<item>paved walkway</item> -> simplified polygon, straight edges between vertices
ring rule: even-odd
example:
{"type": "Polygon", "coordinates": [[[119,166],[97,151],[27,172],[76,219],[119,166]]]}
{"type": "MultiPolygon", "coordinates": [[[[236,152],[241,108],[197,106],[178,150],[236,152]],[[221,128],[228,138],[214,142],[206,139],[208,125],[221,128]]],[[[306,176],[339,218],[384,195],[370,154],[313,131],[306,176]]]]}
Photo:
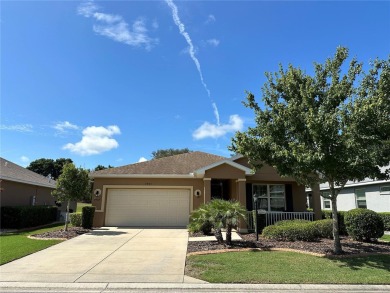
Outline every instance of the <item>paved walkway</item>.
{"type": "Polygon", "coordinates": [[[183,283],[185,262],[188,238],[187,229],[154,229],[110,228],[101,228],[80,236],[4,265],[0,267],[0,282],[25,282],[52,283],[56,282],[65,283],[79,282],[84,283],[104,282],[108,283],[115,282],[160,282],[183,283]]]}

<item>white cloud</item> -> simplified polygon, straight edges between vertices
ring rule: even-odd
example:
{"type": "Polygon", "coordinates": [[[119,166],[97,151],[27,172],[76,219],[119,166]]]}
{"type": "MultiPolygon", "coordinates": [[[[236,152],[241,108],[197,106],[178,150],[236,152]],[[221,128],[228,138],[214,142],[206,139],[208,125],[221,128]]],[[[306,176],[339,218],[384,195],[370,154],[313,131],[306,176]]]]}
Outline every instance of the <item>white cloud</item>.
{"type": "Polygon", "coordinates": [[[99,154],[116,148],[119,146],[118,142],[111,137],[114,135],[120,134],[120,130],[118,126],[114,125],[106,127],[98,126],[92,126],[85,128],[82,132],[83,135],[82,140],[74,144],[70,143],[66,144],[63,148],[64,149],[83,156],[99,154]]]}
{"type": "Polygon", "coordinates": [[[234,132],[242,130],[243,126],[243,119],[238,116],[240,115],[231,115],[229,119],[229,123],[227,124],[215,125],[217,124],[212,124],[208,122],[204,122],[199,128],[195,130],[193,134],[193,138],[197,140],[208,138],[217,138],[223,136],[228,133],[234,132]]]}
{"type": "Polygon", "coordinates": [[[209,14],[205,22],[205,24],[209,24],[215,22],[216,20],[215,16],[213,14],[209,14]]]}
{"type": "Polygon", "coordinates": [[[159,27],[159,22],[158,24],[157,20],[154,20],[152,23],[153,30],[154,29],[158,29],[159,27]]]}
{"type": "Polygon", "coordinates": [[[26,156],[21,156],[20,159],[20,161],[24,163],[27,163],[31,160],[26,156]]]}
{"type": "Polygon", "coordinates": [[[77,9],[78,14],[82,15],[86,17],[91,17],[99,8],[96,4],[91,1],[87,1],[79,5],[77,9]]]}
{"type": "Polygon", "coordinates": [[[180,20],[178,9],[177,7],[172,0],[165,0],[165,1],[172,11],[172,17],[174,22],[178,28],[180,33],[184,38],[186,41],[188,45],[188,53],[193,61],[196,67],[202,84],[207,93],[209,98],[210,98],[213,105],[214,111],[217,115],[215,115],[215,117],[217,121],[217,125],[221,124],[220,123],[218,110],[216,104],[211,98],[211,93],[206,83],[205,83],[200,63],[197,57],[196,56],[196,51],[191,38],[187,31],[186,31],[184,23],[180,20]]]}
{"type": "Polygon", "coordinates": [[[219,45],[220,41],[218,39],[212,38],[214,39],[210,39],[206,41],[207,43],[208,44],[214,47],[217,47],[219,45]]]}
{"type": "MultiPolygon", "coordinates": [[[[79,5],[78,10],[78,14],[88,18],[93,17],[98,23],[93,26],[93,29],[96,33],[122,43],[136,47],[144,47],[149,50],[156,44],[158,43],[158,39],[152,38],[147,35],[148,31],[143,19],[137,19],[133,24],[131,29],[129,29],[129,24],[119,15],[97,12],[100,8],[92,2],[88,1],[79,5]]],[[[155,22],[151,25],[155,28],[155,22]]]]}
{"type": "Polygon", "coordinates": [[[11,125],[7,125],[1,124],[0,127],[1,130],[5,130],[21,132],[32,132],[33,130],[33,126],[30,124],[23,124],[11,125]]]}
{"type": "Polygon", "coordinates": [[[59,122],[53,126],[53,128],[61,132],[66,132],[68,130],[76,130],[80,128],[78,126],[73,124],[68,121],[62,121],[64,122],[59,122]]]}
{"type": "MultiPolygon", "coordinates": [[[[187,55],[185,54],[190,54],[191,47],[190,49],[190,47],[186,47],[180,51],[180,54],[184,54],[187,55]]],[[[198,52],[198,48],[196,47],[193,48],[195,54],[199,53],[198,52]]]]}
{"type": "Polygon", "coordinates": [[[138,163],[149,161],[144,157],[140,157],[138,161],[138,163]]]}

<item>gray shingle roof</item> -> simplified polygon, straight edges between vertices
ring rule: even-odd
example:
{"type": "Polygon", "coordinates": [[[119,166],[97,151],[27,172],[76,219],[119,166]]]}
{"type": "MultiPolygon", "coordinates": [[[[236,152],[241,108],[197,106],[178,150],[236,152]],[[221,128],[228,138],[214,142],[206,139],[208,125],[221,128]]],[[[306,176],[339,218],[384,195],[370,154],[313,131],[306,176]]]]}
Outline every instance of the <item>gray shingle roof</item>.
{"type": "Polygon", "coordinates": [[[56,188],[56,182],[41,175],[20,166],[0,157],[0,179],[29,184],[34,185],[42,186],[52,188],[56,188]]]}
{"type": "Polygon", "coordinates": [[[92,172],[90,177],[105,175],[120,175],[124,174],[155,175],[159,174],[170,175],[186,175],[191,173],[196,170],[201,168],[223,160],[226,160],[227,158],[203,152],[196,151],[194,152],[186,153],[162,158],[134,164],[92,172]]]}

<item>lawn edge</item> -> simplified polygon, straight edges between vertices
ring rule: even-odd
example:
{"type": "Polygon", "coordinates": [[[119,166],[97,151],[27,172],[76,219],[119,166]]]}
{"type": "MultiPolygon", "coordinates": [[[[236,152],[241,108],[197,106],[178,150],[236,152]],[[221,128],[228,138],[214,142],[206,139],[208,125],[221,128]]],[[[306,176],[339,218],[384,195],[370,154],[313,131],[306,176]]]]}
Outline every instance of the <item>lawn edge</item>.
{"type": "Polygon", "coordinates": [[[70,239],[64,238],[48,238],[36,237],[32,235],[28,235],[27,238],[34,240],[41,240],[46,241],[50,240],[65,241],[70,239]]]}
{"type": "Polygon", "coordinates": [[[257,251],[275,251],[290,252],[294,252],[302,254],[310,255],[318,257],[333,259],[344,258],[362,257],[366,256],[385,255],[390,255],[390,252],[382,252],[364,253],[344,255],[332,255],[316,253],[312,252],[286,248],[269,248],[265,249],[259,248],[240,248],[238,249],[222,249],[218,250],[200,251],[187,253],[187,257],[189,256],[198,255],[217,254],[230,252],[234,252],[257,251]]]}

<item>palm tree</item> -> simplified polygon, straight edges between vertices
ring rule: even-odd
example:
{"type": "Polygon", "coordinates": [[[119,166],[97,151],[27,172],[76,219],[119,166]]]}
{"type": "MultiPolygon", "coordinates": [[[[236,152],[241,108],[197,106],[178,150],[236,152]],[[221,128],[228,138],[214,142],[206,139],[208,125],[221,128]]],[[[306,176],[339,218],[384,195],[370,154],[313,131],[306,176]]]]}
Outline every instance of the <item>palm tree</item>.
{"type": "Polygon", "coordinates": [[[190,226],[192,225],[200,227],[207,221],[210,222],[215,232],[215,236],[219,244],[224,242],[221,229],[226,228],[226,244],[229,245],[232,243],[231,236],[232,229],[237,227],[239,220],[244,220],[246,217],[246,209],[240,205],[240,203],[236,201],[229,201],[218,199],[214,199],[208,203],[203,205],[198,209],[194,211],[191,215],[191,222],[190,226]]]}

